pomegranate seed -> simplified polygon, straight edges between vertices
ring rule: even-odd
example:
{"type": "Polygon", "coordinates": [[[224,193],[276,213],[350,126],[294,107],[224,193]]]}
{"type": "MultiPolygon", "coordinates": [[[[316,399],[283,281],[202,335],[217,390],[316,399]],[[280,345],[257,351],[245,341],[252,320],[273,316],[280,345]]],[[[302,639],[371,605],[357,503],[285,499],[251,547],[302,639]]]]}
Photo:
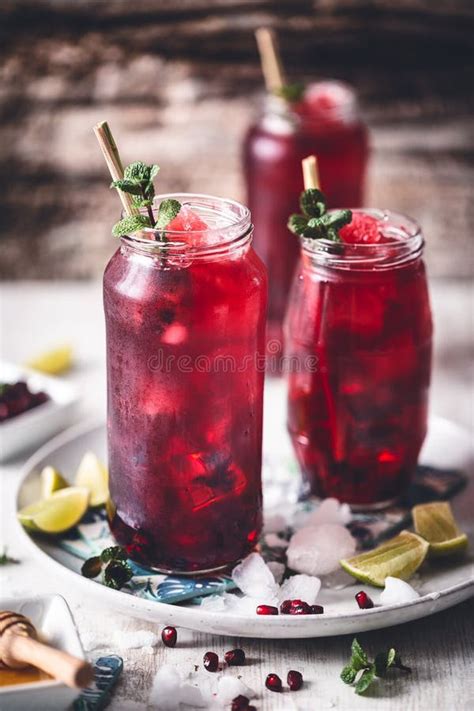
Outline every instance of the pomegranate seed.
{"type": "Polygon", "coordinates": [[[209,651],[204,654],[203,661],[204,666],[206,670],[210,672],[214,672],[218,670],[219,663],[218,654],[209,651]]]}
{"type": "Polygon", "coordinates": [[[291,600],[285,600],[281,603],[280,608],[280,613],[283,614],[289,614],[292,602],[291,600]]]}
{"type": "Polygon", "coordinates": [[[249,700],[245,695],[240,695],[232,700],[231,707],[231,711],[248,711],[249,707],[249,700]]]}
{"type": "Polygon", "coordinates": [[[282,692],[282,682],[279,676],[272,673],[267,675],[265,683],[266,688],[272,691],[278,692],[282,692]]]}
{"type": "Polygon", "coordinates": [[[324,613],[324,609],[323,606],[314,604],[316,605],[310,605],[310,614],[322,614],[324,613]]]}
{"type": "Polygon", "coordinates": [[[293,670],[289,670],[287,677],[287,682],[289,687],[291,691],[296,691],[302,688],[303,682],[303,677],[300,672],[293,670]]]}
{"type": "Polygon", "coordinates": [[[291,606],[289,613],[291,615],[305,615],[310,614],[310,606],[306,602],[299,600],[293,600],[291,606]]]}
{"type": "Polygon", "coordinates": [[[177,640],[177,629],[171,626],[166,626],[162,631],[161,635],[163,643],[168,647],[175,647],[177,640]]]}
{"type": "Polygon", "coordinates": [[[360,609],[369,609],[374,607],[374,603],[365,591],[360,591],[354,596],[357,602],[360,609]]]}
{"type": "Polygon", "coordinates": [[[230,666],[241,666],[245,664],[246,659],[244,650],[240,649],[235,649],[227,652],[224,654],[225,662],[230,666]]]}
{"type": "Polygon", "coordinates": [[[278,608],[273,606],[267,605],[258,605],[256,609],[257,616],[258,615],[279,615],[278,608]]]}

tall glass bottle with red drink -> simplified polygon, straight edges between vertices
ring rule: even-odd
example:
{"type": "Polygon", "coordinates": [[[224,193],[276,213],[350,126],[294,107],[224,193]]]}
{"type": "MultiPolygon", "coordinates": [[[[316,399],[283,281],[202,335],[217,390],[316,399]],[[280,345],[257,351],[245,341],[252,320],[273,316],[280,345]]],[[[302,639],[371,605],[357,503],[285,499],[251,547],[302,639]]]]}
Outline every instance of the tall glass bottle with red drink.
{"type": "Polygon", "coordinates": [[[160,570],[187,573],[215,570],[238,560],[252,550],[259,537],[262,516],[261,461],[264,339],[266,307],[266,272],[252,247],[252,228],[249,210],[236,202],[199,195],[174,195],[155,198],[155,213],[162,198],[180,200],[182,209],[165,230],[149,229],[121,238],[121,244],[107,266],[104,277],[104,299],[107,333],[108,402],[108,436],[111,504],[109,514],[111,531],[132,559],[160,570]]]}
{"type": "Polygon", "coordinates": [[[288,362],[288,428],[304,478],[306,491],[321,497],[332,496],[356,506],[367,508],[385,505],[401,495],[411,481],[427,428],[427,409],[431,367],[432,325],[425,269],[422,258],[424,240],[418,227],[410,218],[386,211],[353,212],[352,223],[340,229],[341,243],[301,238],[302,257],[295,276],[285,325],[288,362]]]}
{"type": "Polygon", "coordinates": [[[267,267],[269,275],[269,304],[267,336],[270,354],[278,354],[282,338],[282,324],[291,282],[299,252],[298,243],[288,232],[286,225],[288,215],[297,210],[299,196],[303,188],[301,161],[306,155],[315,154],[318,158],[321,186],[330,207],[361,207],[363,200],[364,183],[368,154],[368,132],[360,114],[355,94],[351,87],[340,82],[325,81],[311,84],[298,102],[290,103],[276,96],[268,96],[265,111],[259,121],[250,127],[244,142],[243,155],[247,197],[255,228],[255,248],[267,267]]]}

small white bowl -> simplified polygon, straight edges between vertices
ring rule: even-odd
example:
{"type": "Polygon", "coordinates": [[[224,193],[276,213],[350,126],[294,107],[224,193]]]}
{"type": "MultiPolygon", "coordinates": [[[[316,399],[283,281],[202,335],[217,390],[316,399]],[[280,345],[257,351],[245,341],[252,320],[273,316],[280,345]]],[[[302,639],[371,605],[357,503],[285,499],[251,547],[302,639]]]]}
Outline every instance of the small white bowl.
{"type": "Polygon", "coordinates": [[[74,421],[79,401],[77,389],[69,383],[61,379],[47,376],[27,368],[17,366],[0,361],[0,382],[12,383],[22,380],[26,381],[32,392],[45,391],[51,399],[44,403],[10,419],[0,423],[0,462],[5,461],[26,450],[36,447],[61,430],[69,426],[74,421]]]}
{"type": "MultiPolygon", "coordinates": [[[[31,620],[42,640],[81,659],[85,658],[84,652],[79,637],[71,612],[63,596],[51,594],[27,598],[0,598],[0,610],[9,610],[23,614],[31,620]]],[[[79,690],[69,688],[61,682],[53,680],[45,680],[30,683],[0,686],[0,709],[11,711],[24,711],[28,709],[48,709],[48,711],[57,711],[66,709],[79,694],[79,690]]]]}

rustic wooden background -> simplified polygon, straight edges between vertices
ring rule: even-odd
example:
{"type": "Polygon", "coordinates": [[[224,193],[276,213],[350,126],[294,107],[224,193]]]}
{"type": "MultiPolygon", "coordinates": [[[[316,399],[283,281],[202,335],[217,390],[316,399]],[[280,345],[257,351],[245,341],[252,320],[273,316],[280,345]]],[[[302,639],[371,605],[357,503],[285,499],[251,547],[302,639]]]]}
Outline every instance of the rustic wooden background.
{"type": "Polygon", "coordinates": [[[248,123],[258,111],[263,92],[253,30],[263,23],[279,29],[285,63],[292,77],[306,79],[329,76],[345,79],[356,85],[372,132],[373,149],[366,203],[403,210],[420,220],[427,236],[429,267],[432,275],[466,277],[472,274],[474,135],[472,122],[474,65],[474,3],[470,0],[189,0],[76,0],[2,0],[0,11],[0,82],[2,139],[0,143],[0,278],[84,278],[98,276],[115,245],[109,232],[120,208],[116,196],[106,188],[109,180],[90,128],[95,122],[107,117],[117,137],[125,160],[157,161],[162,167],[159,183],[161,190],[193,190],[243,198],[239,146],[248,123]]]}

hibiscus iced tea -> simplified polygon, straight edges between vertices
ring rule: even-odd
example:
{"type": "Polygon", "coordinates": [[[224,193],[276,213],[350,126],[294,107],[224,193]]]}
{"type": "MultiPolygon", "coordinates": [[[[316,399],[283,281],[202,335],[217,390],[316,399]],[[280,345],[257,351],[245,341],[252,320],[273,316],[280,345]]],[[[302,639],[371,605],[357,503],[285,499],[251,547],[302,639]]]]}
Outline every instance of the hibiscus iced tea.
{"type": "Polygon", "coordinates": [[[266,302],[266,272],[251,246],[252,230],[249,211],[238,203],[205,196],[172,196],[184,204],[178,215],[161,234],[152,230],[126,237],[104,271],[104,295],[107,335],[108,393],[108,433],[111,505],[109,514],[112,533],[133,559],[161,570],[187,573],[214,570],[240,559],[253,549],[261,529],[261,461],[263,370],[259,357],[263,358],[266,302]]]}
{"type": "Polygon", "coordinates": [[[402,494],[411,480],[426,432],[428,392],[430,382],[432,325],[424,264],[422,260],[423,240],[417,225],[407,218],[390,212],[354,213],[353,222],[340,231],[343,244],[328,243],[321,240],[302,240],[302,259],[295,278],[286,321],[287,354],[295,359],[289,376],[288,427],[303,474],[307,491],[321,497],[333,496],[343,501],[364,507],[387,504],[402,494]]]}
{"type": "Polygon", "coordinates": [[[247,190],[247,197],[255,228],[255,248],[267,267],[269,274],[268,342],[270,350],[277,351],[282,339],[281,328],[292,278],[299,253],[298,243],[288,232],[286,225],[288,214],[297,211],[299,196],[303,188],[301,160],[308,155],[315,154],[318,158],[321,186],[330,207],[358,207],[362,205],[365,174],[368,155],[367,129],[360,116],[354,91],[343,83],[326,81],[310,85],[299,102],[290,104],[274,96],[268,97],[267,109],[261,119],[249,129],[244,146],[244,166],[247,190]]]}

